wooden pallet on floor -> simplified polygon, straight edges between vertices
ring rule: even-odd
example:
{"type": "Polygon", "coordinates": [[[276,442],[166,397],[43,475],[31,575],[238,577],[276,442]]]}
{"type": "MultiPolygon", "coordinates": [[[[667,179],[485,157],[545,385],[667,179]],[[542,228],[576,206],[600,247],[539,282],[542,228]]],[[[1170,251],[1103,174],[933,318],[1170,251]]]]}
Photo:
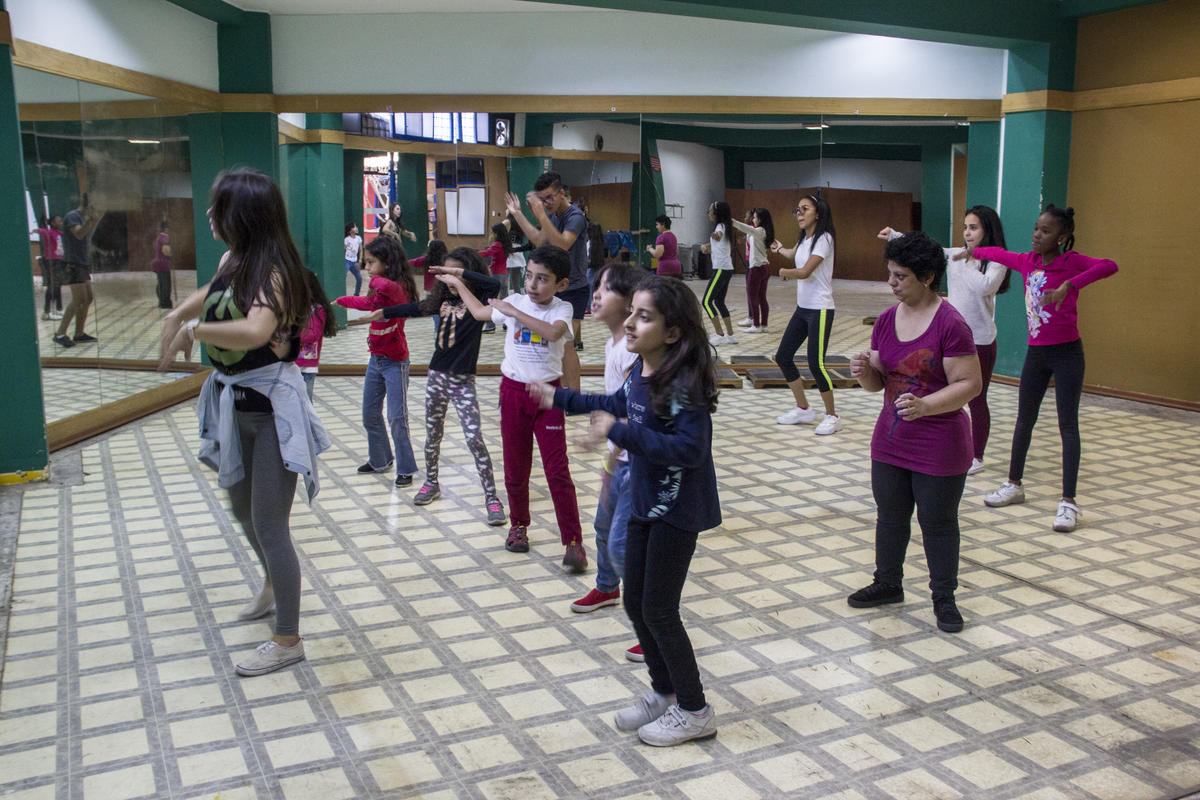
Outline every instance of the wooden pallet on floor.
{"type": "MultiPolygon", "coordinates": [[[[752,387],[758,389],[787,387],[787,382],[778,368],[747,369],[746,377],[750,380],[752,387]]],[[[836,389],[858,387],[858,381],[850,377],[848,363],[843,367],[836,367],[827,362],[826,367],[831,379],[832,386],[836,389]]],[[[816,388],[816,382],[807,368],[798,366],[803,388],[808,389],[816,388]]]]}
{"type": "Polygon", "coordinates": [[[719,363],[716,366],[716,372],[717,386],[720,388],[743,388],[743,379],[741,375],[727,365],[719,363]]]}
{"type": "MultiPolygon", "coordinates": [[[[747,377],[753,371],[763,371],[778,372],[775,362],[768,356],[731,356],[730,365],[733,370],[747,377]]],[[[848,357],[840,355],[827,355],[825,360],[826,368],[832,371],[849,374],[850,361],[848,357]]],[[[810,375],[807,368],[807,361],[797,361],[794,366],[804,375],[810,375]]]]}

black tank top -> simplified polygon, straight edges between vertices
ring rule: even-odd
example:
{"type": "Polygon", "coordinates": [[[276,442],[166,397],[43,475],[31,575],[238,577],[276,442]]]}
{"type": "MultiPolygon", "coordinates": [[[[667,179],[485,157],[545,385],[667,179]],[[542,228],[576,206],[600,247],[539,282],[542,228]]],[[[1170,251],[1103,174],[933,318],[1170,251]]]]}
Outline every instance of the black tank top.
{"type": "MultiPolygon", "coordinates": [[[[295,361],[300,349],[298,330],[294,329],[289,339],[289,351],[282,360],[275,354],[269,343],[253,350],[232,350],[205,343],[205,351],[215,368],[225,374],[237,374],[281,361],[290,362],[295,361]]],[[[245,318],[245,314],[237,305],[232,287],[228,286],[224,277],[219,275],[211,283],[209,292],[205,298],[202,309],[201,320],[205,322],[227,321],[245,318]]]]}

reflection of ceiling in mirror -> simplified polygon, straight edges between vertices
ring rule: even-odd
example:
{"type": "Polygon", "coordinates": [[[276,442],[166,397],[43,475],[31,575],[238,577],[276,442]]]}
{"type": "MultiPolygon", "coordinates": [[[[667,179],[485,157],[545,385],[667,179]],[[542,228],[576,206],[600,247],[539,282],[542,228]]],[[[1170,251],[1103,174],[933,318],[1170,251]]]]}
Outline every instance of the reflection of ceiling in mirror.
{"type": "Polygon", "coordinates": [[[88,102],[98,102],[132,100],[150,100],[147,96],[101,86],[79,82],[73,79],[29,69],[15,65],[14,70],[14,84],[18,102],[23,103],[59,103],[66,102],[77,103],[82,100],[88,102]]]}
{"type": "Polygon", "coordinates": [[[231,4],[246,11],[265,12],[276,15],[337,14],[458,13],[576,11],[593,11],[588,7],[526,2],[519,0],[406,0],[401,6],[394,0],[233,0],[231,4]]]}

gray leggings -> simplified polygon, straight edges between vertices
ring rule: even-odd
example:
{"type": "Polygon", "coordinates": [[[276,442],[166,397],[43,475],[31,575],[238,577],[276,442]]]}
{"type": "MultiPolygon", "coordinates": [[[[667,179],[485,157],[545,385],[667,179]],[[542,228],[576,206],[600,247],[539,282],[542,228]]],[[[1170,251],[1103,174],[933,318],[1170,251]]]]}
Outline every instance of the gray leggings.
{"type": "Polygon", "coordinates": [[[245,478],[228,489],[234,514],[241,524],[273,587],[276,604],[275,634],[286,636],[299,635],[300,572],[298,559],[290,537],[289,518],[298,475],[283,466],[273,413],[235,411],[241,447],[245,478]]]}

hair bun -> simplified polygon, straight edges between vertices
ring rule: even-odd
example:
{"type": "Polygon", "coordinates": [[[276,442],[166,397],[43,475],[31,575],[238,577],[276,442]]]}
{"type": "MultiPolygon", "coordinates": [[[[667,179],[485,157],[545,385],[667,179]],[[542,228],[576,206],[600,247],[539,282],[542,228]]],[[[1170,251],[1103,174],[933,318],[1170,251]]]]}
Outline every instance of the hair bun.
{"type": "Polygon", "coordinates": [[[1073,207],[1068,207],[1064,209],[1065,214],[1070,217],[1073,218],[1075,214],[1073,207]]]}

